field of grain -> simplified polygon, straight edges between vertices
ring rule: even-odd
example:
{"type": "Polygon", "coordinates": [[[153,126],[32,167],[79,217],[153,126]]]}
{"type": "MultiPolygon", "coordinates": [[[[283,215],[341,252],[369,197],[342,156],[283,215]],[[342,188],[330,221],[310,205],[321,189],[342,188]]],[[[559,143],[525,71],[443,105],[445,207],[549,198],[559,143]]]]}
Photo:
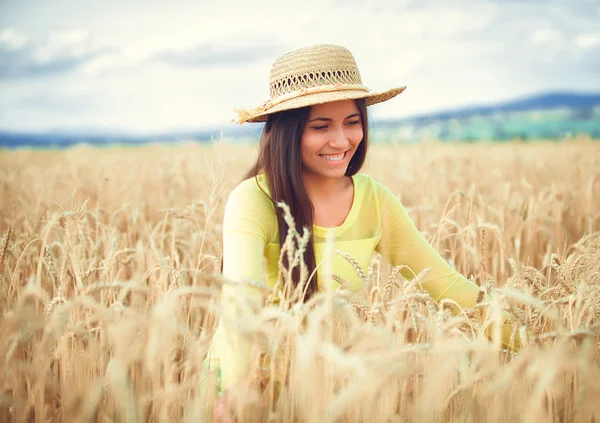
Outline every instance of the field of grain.
{"type": "MultiPolygon", "coordinates": [[[[365,280],[365,290],[353,296],[345,292],[319,295],[306,305],[268,302],[259,314],[246,316],[241,329],[257,343],[252,393],[238,392],[239,421],[308,422],[600,422],[600,142],[584,141],[463,145],[372,146],[364,172],[376,177],[400,197],[419,228],[448,261],[482,287],[482,300],[476,308],[454,316],[406,281],[376,256],[365,280]],[[485,338],[483,323],[493,323],[502,308],[511,311],[513,328],[525,345],[516,354],[485,338]]],[[[205,146],[195,144],[99,149],[79,147],[63,151],[0,151],[0,308],[0,422],[210,422],[215,396],[214,375],[205,376],[203,364],[219,314],[220,270],[222,214],[227,196],[255,158],[256,148],[220,142],[205,146]]]]}

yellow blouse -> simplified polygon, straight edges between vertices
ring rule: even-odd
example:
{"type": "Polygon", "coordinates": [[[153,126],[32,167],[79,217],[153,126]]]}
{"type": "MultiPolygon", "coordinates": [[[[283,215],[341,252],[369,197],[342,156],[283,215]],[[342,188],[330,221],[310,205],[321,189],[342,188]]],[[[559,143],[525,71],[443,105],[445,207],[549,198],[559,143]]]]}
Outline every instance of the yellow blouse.
{"type": "MultiPolygon", "coordinates": [[[[352,177],[354,185],[354,198],[350,211],[342,225],[334,228],[329,228],[313,225],[316,264],[323,262],[317,269],[320,291],[339,288],[340,284],[333,279],[333,273],[348,283],[347,288],[354,291],[361,290],[362,281],[350,263],[342,257],[330,253],[337,250],[343,251],[353,256],[365,274],[375,250],[394,266],[407,265],[414,274],[407,270],[401,273],[409,280],[426,268],[430,269],[419,285],[437,301],[446,298],[453,300],[463,308],[474,307],[480,288],[451,267],[427,241],[417,228],[399,199],[385,186],[367,175],[358,174],[352,177]],[[333,238],[333,246],[328,245],[327,239],[333,238]]],[[[271,289],[277,283],[279,254],[280,249],[277,220],[264,173],[255,178],[245,180],[232,191],[226,204],[223,227],[223,277],[233,281],[251,281],[264,283],[271,289]]],[[[226,388],[246,375],[249,367],[250,345],[235,335],[235,329],[227,326],[222,319],[213,340],[211,363],[217,361],[221,366],[222,388],[226,388]]],[[[226,284],[223,289],[223,298],[235,294],[235,288],[226,284]]],[[[506,345],[510,334],[510,327],[502,329],[506,345]]]]}

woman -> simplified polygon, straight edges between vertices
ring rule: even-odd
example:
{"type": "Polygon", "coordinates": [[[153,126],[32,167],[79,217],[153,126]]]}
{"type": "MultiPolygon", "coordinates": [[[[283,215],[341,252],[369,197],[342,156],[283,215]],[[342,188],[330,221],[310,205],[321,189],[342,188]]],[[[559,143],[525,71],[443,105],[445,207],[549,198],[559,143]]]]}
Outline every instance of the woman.
{"type": "MultiPolygon", "coordinates": [[[[226,206],[223,228],[223,276],[233,281],[265,282],[272,289],[278,281],[280,245],[284,245],[288,227],[278,203],[283,202],[289,206],[300,234],[303,227],[312,228],[312,235],[303,254],[309,276],[316,269],[316,277],[311,278],[305,288],[307,298],[316,291],[339,288],[338,280],[346,281],[348,290],[360,290],[362,282],[350,263],[336,254],[330,258],[328,275],[325,266],[317,266],[326,256],[327,238],[333,238],[333,250],[342,250],[355,258],[364,272],[369,265],[373,252],[378,251],[394,266],[405,265],[417,275],[426,268],[430,269],[420,284],[437,301],[448,297],[464,308],[474,306],[480,288],[456,271],[438,254],[419,232],[397,197],[386,187],[369,176],[358,173],[365,159],[368,143],[367,106],[391,99],[404,91],[405,86],[374,94],[363,85],[353,56],[347,49],[337,46],[321,45],[296,50],[277,59],[271,69],[269,101],[252,110],[238,110],[237,122],[266,122],[262,135],[258,160],[241,184],[231,193],[226,206]]],[[[243,380],[249,371],[249,348],[222,319],[214,341],[214,353],[220,357],[221,381],[223,390],[243,380]]],[[[237,294],[234,287],[226,286],[223,293],[226,304],[237,294]]],[[[297,271],[294,277],[297,284],[300,276],[297,271]]],[[[412,279],[412,273],[406,272],[405,277],[412,279]]]]}

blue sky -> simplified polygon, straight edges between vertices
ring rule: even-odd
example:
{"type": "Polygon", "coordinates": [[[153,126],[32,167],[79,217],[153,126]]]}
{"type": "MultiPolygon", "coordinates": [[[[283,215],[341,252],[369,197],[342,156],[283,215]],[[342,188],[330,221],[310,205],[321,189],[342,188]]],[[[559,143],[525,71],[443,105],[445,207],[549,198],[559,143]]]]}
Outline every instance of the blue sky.
{"type": "Polygon", "coordinates": [[[364,83],[375,91],[407,84],[407,91],[394,100],[372,107],[373,117],[399,117],[471,104],[494,102],[548,90],[571,90],[600,93],[600,2],[595,0],[503,1],[305,0],[301,2],[221,0],[201,1],[93,1],[79,0],[27,1],[6,0],[0,1],[0,130],[80,130],[93,129],[144,132],[183,130],[228,125],[235,107],[257,105],[268,98],[268,73],[273,60],[287,51],[312,44],[329,43],[347,46],[356,58],[364,83]]]}

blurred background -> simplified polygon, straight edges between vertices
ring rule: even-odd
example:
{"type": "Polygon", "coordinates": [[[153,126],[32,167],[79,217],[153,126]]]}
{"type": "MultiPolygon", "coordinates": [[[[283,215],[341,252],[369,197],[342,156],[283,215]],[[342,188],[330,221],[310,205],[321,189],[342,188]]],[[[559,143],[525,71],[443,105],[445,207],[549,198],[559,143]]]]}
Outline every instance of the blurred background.
{"type": "Polygon", "coordinates": [[[503,1],[485,0],[452,1],[308,0],[300,2],[266,1],[88,1],[76,0],[30,1],[0,0],[0,146],[66,146],[82,142],[97,144],[133,144],[157,141],[209,140],[222,137],[241,142],[257,140],[261,125],[249,124],[239,127],[231,122],[234,107],[253,107],[268,99],[269,67],[279,55],[297,48],[320,43],[340,44],[350,49],[357,61],[365,84],[376,91],[406,84],[408,90],[396,99],[370,108],[374,141],[416,142],[428,139],[451,141],[484,141],[562,139],[577,136],[600,138],[600,2],[596,0],[503,1]]]}

